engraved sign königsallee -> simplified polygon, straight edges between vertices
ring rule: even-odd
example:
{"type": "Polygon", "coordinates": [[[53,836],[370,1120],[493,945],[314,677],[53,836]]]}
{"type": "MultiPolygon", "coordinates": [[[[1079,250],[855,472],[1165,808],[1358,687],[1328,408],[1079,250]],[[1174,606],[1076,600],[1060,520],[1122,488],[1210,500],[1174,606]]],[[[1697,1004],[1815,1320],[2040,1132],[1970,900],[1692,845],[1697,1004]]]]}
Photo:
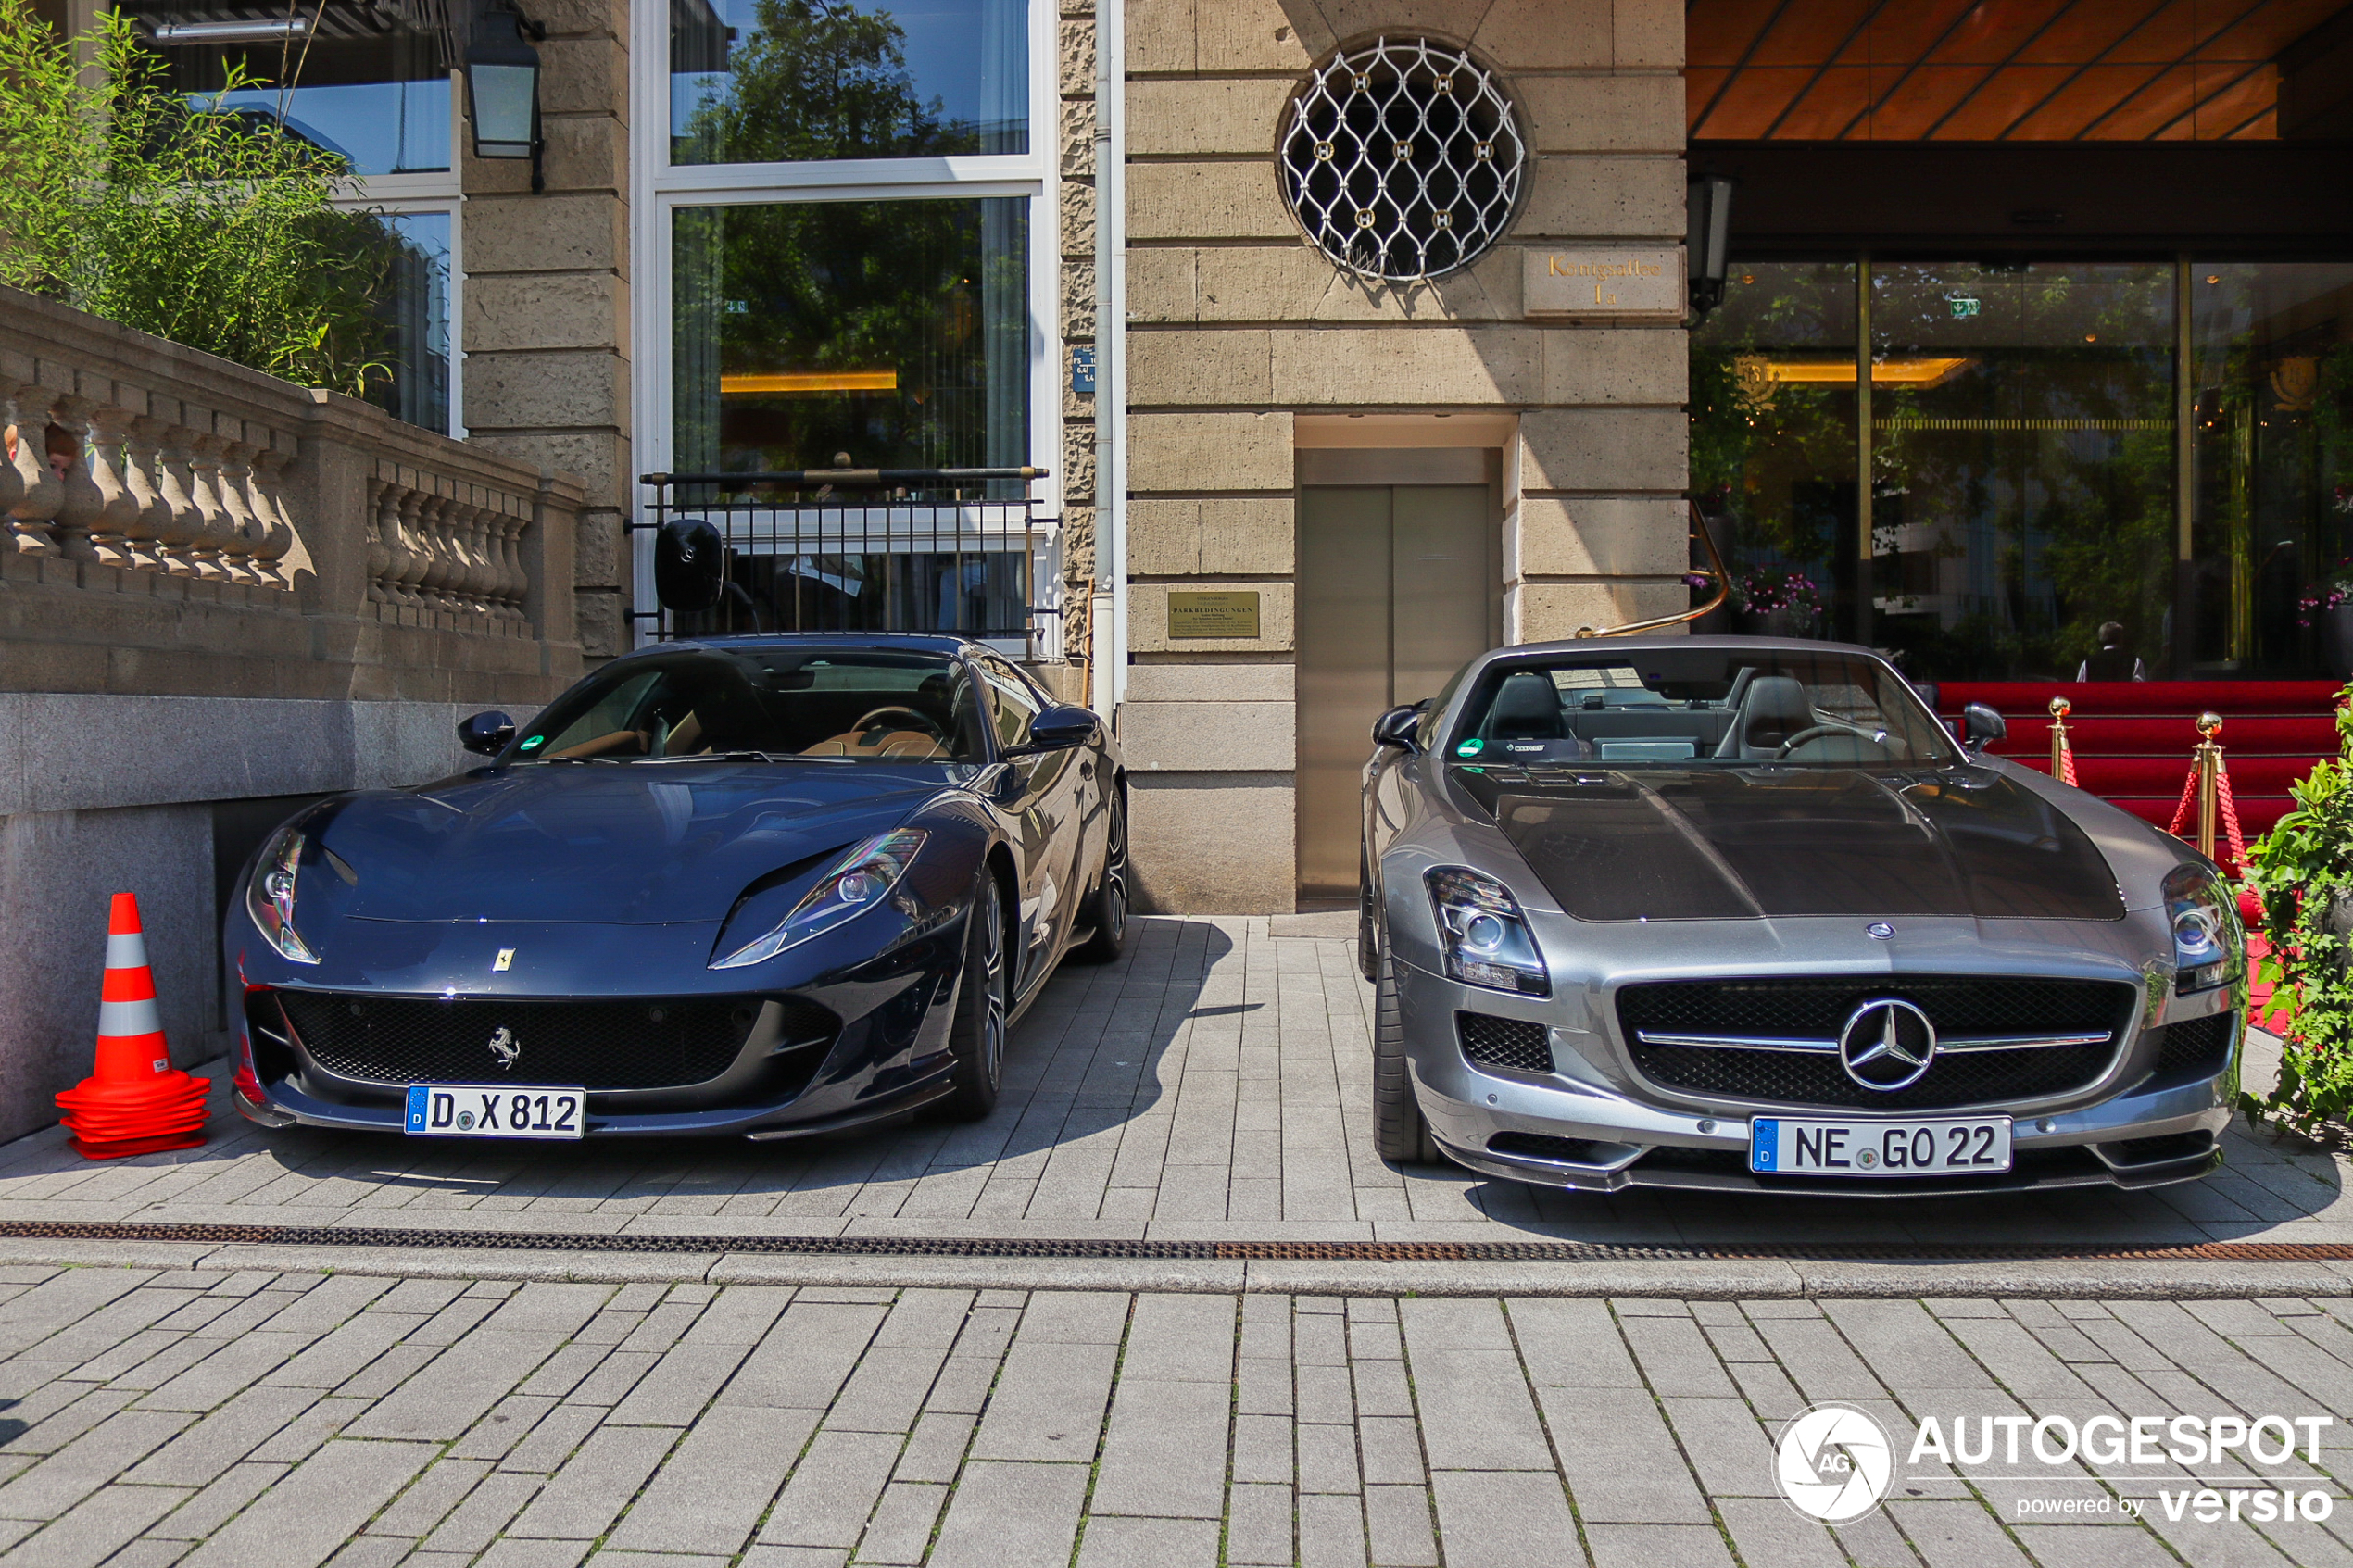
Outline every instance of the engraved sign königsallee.
{"type": "Polygon", "coordinates": [[[1629,320],[1681,320],[1686,313],[1685,252],[1681,246],[1592,246],[1568,248],[1531,248],[1524,252],[1524,314],[1532,318],[1582,318],[1629,320]]]}

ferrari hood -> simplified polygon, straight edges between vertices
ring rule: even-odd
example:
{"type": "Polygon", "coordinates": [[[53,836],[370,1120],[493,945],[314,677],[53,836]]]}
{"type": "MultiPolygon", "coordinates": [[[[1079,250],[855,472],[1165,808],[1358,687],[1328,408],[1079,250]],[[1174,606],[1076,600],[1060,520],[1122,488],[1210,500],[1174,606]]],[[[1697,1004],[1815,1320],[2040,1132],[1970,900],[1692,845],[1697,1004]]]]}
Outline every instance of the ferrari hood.
{"type": "Polygon", "coordinates": [[[307,826],[357,877],[344,908],[354,918],[394,921],[512,921],[633,923],[720,921],[754,877],[893,828],[946,785],[942,771],[859,764],[528,765],[401,791],[353,796],[324,809],[307,826]]]}
{"type": "Polygon", "coordinates": [[[1991,771],[1966,769],[1894,775],[1812,768],[1567,772],[1536,776],[1512,770],[1455,768],[1453,779],[1502,831],[1565,911],[1593,922],[1817,916],[2121,919],[2125,910],[2114,874],[2086,834],[2055,806],[1991,771]]]}

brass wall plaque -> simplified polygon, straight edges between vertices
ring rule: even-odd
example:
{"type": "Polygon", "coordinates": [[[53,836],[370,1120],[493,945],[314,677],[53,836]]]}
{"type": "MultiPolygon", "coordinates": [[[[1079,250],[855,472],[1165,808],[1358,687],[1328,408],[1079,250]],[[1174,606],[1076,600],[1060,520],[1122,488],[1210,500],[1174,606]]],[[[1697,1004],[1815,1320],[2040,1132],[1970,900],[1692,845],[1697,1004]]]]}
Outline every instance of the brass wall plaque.
{"type": "Polygon", "coordinates": [[[1170,638],[1260,638],[1260,593],[1255,590],[1227,590],[1223,591],[1171,591],[1167,596],[1167,633],[1170,638]]]}
{"type": "Polygon", "coordinates": [[[1526,250],[1524,311],[1528,317],[1637,321],[1680,321],[1685,314],[1686,296],[1683,247],[1613,247],[1526,250]]]}

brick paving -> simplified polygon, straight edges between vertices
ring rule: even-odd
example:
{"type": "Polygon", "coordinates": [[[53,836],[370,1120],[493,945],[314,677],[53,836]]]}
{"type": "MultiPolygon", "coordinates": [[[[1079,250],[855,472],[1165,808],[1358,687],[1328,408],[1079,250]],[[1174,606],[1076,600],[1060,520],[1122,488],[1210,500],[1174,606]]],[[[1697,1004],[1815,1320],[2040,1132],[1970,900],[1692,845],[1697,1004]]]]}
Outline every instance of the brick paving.
{"type": "Polygon", "coordinates": [[[2353,1561],[2353,1505],[2322,1522],[2169,1517],[2160,1493],[2266,1485],[2339,1498],[2353,1440],[2353,1298],[2195,1301],[1501,1299],[536,1283],[0,1265],[0,1552],[13,1568],[95,1564],[372,1568],[913,1565],[966,1568],[1327,1564],[1414,1568],[1598,1564],[1948,1568],[2333,1564],[2353,1561]],[[1775,1492],[1771,1448],[1782,1422],[1823,1399],[1872,1412],[1904,1449],[1924,1417],[2330,1416],[2318,1461],[2213,1466],[1901,1462],[1884,1507],[1835,1531],[1800,1515],[1775,1492]]]}
{"type": "Polygon", "coordinates": [[[221,1110],[208,1148],[94,1166],[73,1154],[55,1129],[0,1148],[0,1219],[189,1221],[558,1230],[1213,1239],[1494,1240],[1533,1235],[1603,1241],[1924,1240],[2274,1240],[2353,1242],[2344,1158],[2297,1150],[2234,1126],[2226,1171],[2201,1184],[2138,1195],[2092,1191],[2020,1199],[1865,1202],[1551,1193],[1450,1168],[1393,1168],[1372,1157],[1368,1136],[1370,987],[1355,974],[1345,917],[1148,919],[1120,964],[1065,968],[1018,1031],[1008,1057],[1008,1091],[995,1116],[967,1127],[922,1123],[798,1145],[670,1141],[550,1146],[474,1145],[290,1130],[265,1134],[221,1110]]]}

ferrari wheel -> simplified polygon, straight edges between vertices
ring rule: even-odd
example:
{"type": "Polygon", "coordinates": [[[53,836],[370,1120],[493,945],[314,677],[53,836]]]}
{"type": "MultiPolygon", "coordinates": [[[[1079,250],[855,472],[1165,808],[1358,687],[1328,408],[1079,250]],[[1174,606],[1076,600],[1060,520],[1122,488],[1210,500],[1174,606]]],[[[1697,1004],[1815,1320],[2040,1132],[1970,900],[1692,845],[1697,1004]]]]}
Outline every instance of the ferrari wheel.
{"type": "Polygon", "coordinates": [[[1009,975],[1005,956],[1003,910],[992,875],[984,869],[966,922],[966,948],[950,1037],[952,1093],[940,1104],[944,1114],[960,1122],[987,1117],[996,1105],[1001,1085],[1007,1026],[1009,975]]]}
{"type": "Polygon", "coordinates": [[[1086,963],[1109,963],[1122,953],[1129,918],[1128,860],[1125,793],[1114,785],[1109,797],[1104,861],[1099,882],[1079,919],[1092,928],[1092,936],[1071,951],[1073,959],[1086,963]]]}
{"type": "Polygon", "coordinates": [[[1373,1112],[1375,1150],[1382,1160],[1407,1163],[1440,1164],[1443,1160],[1414,1094],[1407,1060],[1391,960],[1385,950],[1379,956],[1379,974],[1377,983],[1373,1056],[1373,1112]]]}

